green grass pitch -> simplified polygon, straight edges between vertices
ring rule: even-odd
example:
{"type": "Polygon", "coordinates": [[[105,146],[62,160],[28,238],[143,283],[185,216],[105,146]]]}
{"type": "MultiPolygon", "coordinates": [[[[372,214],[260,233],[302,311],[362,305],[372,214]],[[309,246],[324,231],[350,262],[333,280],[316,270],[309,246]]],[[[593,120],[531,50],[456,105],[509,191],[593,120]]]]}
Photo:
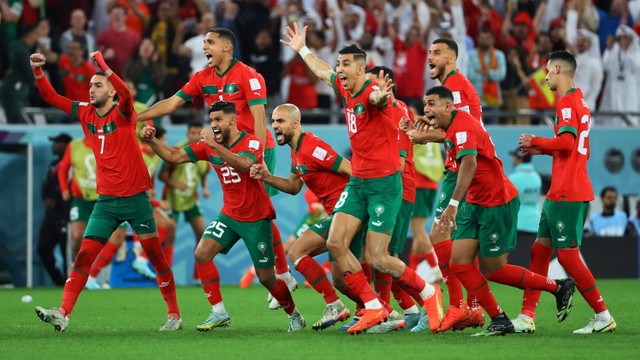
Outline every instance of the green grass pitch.
{"type": "MultiPolygon", "coordinates": [[[[231,316],[231,326],[206,333],[197,332],[194,326],[207,318],[210,308],[200,287],[182,287],[177,290],[185,328],[180,332],[162,333],[158,331],[165,321],[166,313],[165,306],[157,289],[119,289],[103,291],[85,291],[81,294],[66,332],[58,333],[49,325],[41,322],[35,315],[34,306],[59,306],[62,289],[22,289],[0,290],[3,317],[0,321],[0,358],[5,359],[229,359],[366,359],[525,359],[534,358],[557,359],[633,359],[638,357],[640,346],[640,314],[638,310],[639,280],[601,280],[597,283],[619,327],[615,333],[581,336],[572,334],[572,330],[585,326],[593,314],[581,296],[575,293],[573,312],[564,323],[556,323],[554,297],[542,293],[537,322],[537,331],[535,335],[516,334],[497,338],[470,337],[474,330],[436,335],[429,333],[413,334],[403,331],[386,334],[368,334],[350,336],[333,328],[318,332],[311,330],[311,324],[319,319],[324,304],[320,296],[311,289],[302,288],[293,293],[298,307],[307,320],[307,329],[296,333],[287,334],[288,318],[282,311],[267,310],[266,291],[258,285],[244,290],[233,286],[223,286],[222,292],[226,307],[231,316]],[[27,293],[33,297],[32,303],[22,303],[20,298],[27,293]]],[[[507,315],[516,316],[521,304],[522,291],[491,283],[493,291],[507,315]]]]}

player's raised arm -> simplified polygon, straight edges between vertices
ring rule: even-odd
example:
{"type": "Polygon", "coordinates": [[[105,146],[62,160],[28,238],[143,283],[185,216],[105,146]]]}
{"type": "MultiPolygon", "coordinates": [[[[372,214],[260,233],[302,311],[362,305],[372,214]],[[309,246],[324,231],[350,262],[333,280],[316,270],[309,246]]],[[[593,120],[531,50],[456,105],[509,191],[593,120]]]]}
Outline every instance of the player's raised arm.
{"type": "Polygon", "coordinates": [[[191,162],[191,160],[184,149],[178,149],[162,144],[155,136],[155,128],[151,126],[145,126],[140,132],[140,139],[147,144],[165,161],[171,164],[178,164],[182,163],[191,162]]]}
{"type": "Polygon", "coordinates": [[[177,95],[173,95],[154,104],[150,108],[139,113],[137,119],[138,122],[142,122],[169,114],[174,112],[183,105],[187,103],[187,101],[177,95]]]}
{"type": "Polygon", "coordinates": [[[46,63],[46,59],[44,55],[40,53],[35,53],[30,56],[30,62],[39,92],[45,101],[49,104],[63,111],[68,114],[72,113],[73,102],[72,100],[58,94],[53,88],[43,72],[42,68],[46,63]]]}
{"type": "Polygon", "coordinates": [[[334,73],[331,67],[313,54],[306,45],[306,36],[307,26],[304,26],[301,33],[297,22],[294,22],[294,28],[287,26],[287,30],[283,34],[286,39],[280,39],[281,43],[291,47],[294,51],[300,55],[310,69],[318,78],[322,80],[330,86],[333,86],[331,82],[331,77],[334,73]]]}
{"type": "Polygon", "coordinates": [[[294,195],[299,193],[303,185],[302,181],[293,171],[288,178],[281,177],[272,175],[265,164],[253,164],[250,170],[250,175],[252,179],[261,180],[265,183],[281,191],[294,195]]]}
{"type": "Polygon", "coordinates": [[[123,80],[108,67],[100,51],[97,51],[90,54],[90,59],[95,66],[105,73],[106,76],[116,91],[120,98],[118,106],[120,110],[127,120],[131,120],[135,113],[133,106],[133,98],[127,86],[123,80]]]}

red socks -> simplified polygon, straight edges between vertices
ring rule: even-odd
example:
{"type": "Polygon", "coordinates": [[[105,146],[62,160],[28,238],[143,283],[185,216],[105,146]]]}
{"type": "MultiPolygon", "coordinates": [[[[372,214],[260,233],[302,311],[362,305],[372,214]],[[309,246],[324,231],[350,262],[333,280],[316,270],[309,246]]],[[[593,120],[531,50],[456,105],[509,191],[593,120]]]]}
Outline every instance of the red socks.
{"type": "Polygon", "coordinates": [[[89,272],[89,276],[94,278],[98,276],[102,268],[103,268],[109,264],[117,252],[119,248],[112,243],[113,242],[108,241],[102,248],[100,252],[97,257],[93,263],[89,272]]]}
{"type": "Polygon", "coordinates": [[[435,268],[437,265],[438,267],[438,259],[434,250],[433,249],[424,255],[424,260],[428,263],[430,267],[435,268]]]}
{"type": "Polygon", "coordinates": [[[404,271],[398,280],[398,284],[410,294],[415,298],[416,292],[418,296],[416,300],[422,305],[426,299],[422,299],[418,294],[425,288],[426,284],[424,280],[412,269],[406,266],[404,271]]]}
{"type": "Polygon", "coordinates": [[[422,259],[420,256],[413,253],[410,253],[409,258],[409,262],[408,266],[413,269],[416,270],[422,259]]]}
{"type": "Polygon", "coordinates": [[[383,300],[387,303],[390,303],[391,290],[393,279],[390,275],[376,270],[375,273],[374,288],[377,295],[383,300]]]}
{"type": "Polygon", "coordinates": [[[172,271],[167,262],[162,251],[158,237],[154,237],[139,241],[156,272],[156,280],[160,289],[162,296],[166,303],[169,315],[180,316],[175,287],[175,283],[172,271]]]}
{"type": "Polygon", "coordinates": [[[485,310],[491,318],[493,318],[503,313],[499,306],[488,285],[486,280],[475,265],[471,264],[466,264],[462,265],[451,263],[450,265],[450,269],[464,286],[469,294],[470,297],[477,299],[480,304],[485,310]]]}
{"type": "MultiPolygon", "coordinates": [[[[530,255],[531,256],[529,269],[533,272],[547,277],[548,269],[552,254],[552,250],[536,242],[531,248],[530,255]]],[[[540,291],[536,290],[525,290],[523,298],[521,314],[525,315],[535,320],[535,313],[538,303],[540,295],[540,291]]]]}
{"type": "Polygon", "coordinates": [[[377,298],[376,294],[374,292],[371,288],[363,271],[362,270],[355,273],[347,273],[343,275],[346,283],[353,293],[360,299],[363,304],[372,301],[377,298]]]}
{"type": "Polygon", "coordinates": [[[555,281],[539,274],[534,273],[522,267],[510,264],[506,264],[501,268],[493,273],[487,274],[486,278],[492,281],[526,290],[543,290],[551,293],[555,293],[558,287],[555,281]]]}
{"type": "Polygon", "coordinates": [[[557,253],[560,263],[574,280],[576,281],[576,286],[584,298],[596,314],[608,310],[597,287],[594,277],[589,269],[580,257],[579,248],[574,248],[572,249],[558,249],[557,253]]]}
{"type": "Polygon", "coordinates": [[[400,287],[397,280],[393,280],[391,287],[392,292],[396,301],[403,310],[406,310],[410,308],[414,305],[414,301],[412,297],[400,287]]]}
{"type": "Polygon", "coordinates": [[[196,264],[197,269],[200,280],[207,299],[212,306],[221,302],[222,302],[222,298],[220,290],[220,286],[219,275],[217,268],[213,262],[209,262],[202,264],[196,264]]]}
{"type": "Polygon", "coordinates": [[[166,261],[170,267],[171,267],[174,254],[174,249],[173,245],[165,244],[162,247],[162,248],[166,261]]]}
{"type": "Polygon", "coordinates": [[[279,304],[285,312],[289,315],[291,315],[295,309],[295,304],[290,292],[284,280],[278,279],[277,285],[273,288],[269,290],[272,296],[277,300],[279,304]]]}
{"type": "Polygon", "coordinates": [[[70,315],[77,300],[87,281],[90,268],[92,264],[100,252],[103,246],[103,244],[97,241],[88,239],[82,239],[81,247],[77,255],[71,272],[65,284],[60,309],[66,316],[70,315]]]}
{"type": "Polygon", "coordinates": [[[464,300],[462,289],[462,284],[450,267],[450,263],[452,248],[452,240],[446,240],[436,244],[434,244],[434,250],[437,255],[438,263],[443,276],[443,280],[447,286],[449,294],[449,304],[453,306],[460,307],[464,300]]]}
{"type": "Polygon", "coordinates": [[[325,271],[314,259],[309,256],[303,256],[297,263],[295,267],[305,278],[314,289],[323,296],[327,304],[331,303],[339,299],[337,294],[331,283],[327,278],[325,271]]]}
{"type": "Polygon", "coordinates": [[[365,262],[361,264],[362,270],[366,278],[367,283],[371,284],[371,283],[373,279],[372,270],[369,264],[365,262]]]}
{"type": "Polygon", "coordinates": [[[283,274],[289,272],[289,268],[287,263],[287,259],[285,253],[284,248],[279,230],[274,221],[272,223],[273,246],[275,257],[275,266],[276,274],[283,274]]]}

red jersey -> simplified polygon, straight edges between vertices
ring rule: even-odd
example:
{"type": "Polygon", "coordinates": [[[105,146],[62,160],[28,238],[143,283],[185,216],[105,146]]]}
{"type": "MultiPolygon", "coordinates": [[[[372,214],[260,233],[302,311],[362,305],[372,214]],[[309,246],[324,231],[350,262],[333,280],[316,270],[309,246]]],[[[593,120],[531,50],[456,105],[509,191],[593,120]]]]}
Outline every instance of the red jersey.
{"type": "Polygon", "coordinates": [[[450,157],[456,160],[457,169],[462,157],[471,154],[477,156],[477,167],[466,196],[466,201],[471,204],[477,204],[487,207],[493,207],[502,205],[517,197],[518,191],[508,178],[504,174],[501,160],[497,157],[493,143],[488,133],[478,121],[473,121],[473,117],[469,113],[454,110],[451,124],[446,130],[445,147],[450,157]]]}
{"type": "MultiPolygon", "coordinates": [[[[402,178],[403,192],[402,199],[413,204],[415,201],[416,194],[415,171],[413,160],[413,145],[408,135],[403,131],[399,131],[398,148],[399,146],[399,155],[405,158],[404,170],[402,174],[402,178]]],[[[414,117],[412,113],[408,108],[404,102],[400,100],[396,100],[394,107],[394,120],[397,125],[402,117],[409,117],[413,123],[414,121],[414,117]]]]}
{"type": "Polygon", "coordinates": [[[393,123],[393,112],[391,99],[385,108],[381,109],[370,103],[369,96],[374,91],[379,90],[377,85],[368,80],[364,83],[362,87],[353,97],[341,84],[338,76],[334,73],[330,79],[335,93],[341,95],[352,151],[352,176],[360,178],[381,178],[391,175],[399,170],[400,166],[398,154],[398,132],[397,123],[393,123]]]}
{"type": "Polygon", "coordinates": [[[80,66],[74,67],[70,59],[66,54],[62,54],[59,59],[59,63],[58,64],[64,87],[65,96],[73,100],[87,102],[89,101],[89,83],[91,78],[95,73],[96,71],[93,65],[85,59],[80,66]]]}
{"type": "MultiPolygon", "coordinates": [[[[472,117],[482,122],[482,112],[480,99],[472,83],[463,75],[456,70],[452,70],[445,78],[441,84],[453,93],[453,105],[458,110],[463,110],[472,115],[472,117]]],[[[447,157],[445,164],[445,169],[455,172],[459,171],[453,164],[454,161],[447,157]]]]}
{"type": "Polygon", "coordinates": [[[415,171],[415,185],[417,189],[428,189],[437,190],[438,188],[438,183],[417,171],[415,171]]]}
{"type": "MultiPolygon", "coordinates": [[[[186,101],[192,102],[194,97],[201,96],[209,106],[218,101],[229,101],[235,103],[237,115],[237,126],[240,131],[246,131],[250,134],[254,134],[255,122],[249,107],[255,105],[267,105],[267,93],[264,78],[254,69],[234,58],[230,65],[224,73],[220,74],[213,68],[209,67],[193,74],[189,82],[175,94],[186,101]]],[[[275,146],[272,134],[267,128],[266,133],[266,149],[270,149],[275,146]]]]}
{"type": "MultiPolygon", "coordinates": [[[[249,172],[239,173],[227,163],[210,147],[203,140],[195,144],[191,144],[183,148],[193,163],[199,160],[211,162],[219,178],[223,193],[223,207],[221,213],[241,222],[254,222],[260,220],[268,220],[275,219],[275,210],[265,189],[262,181],[251,179],[249,172]]],[[[230,151],[239,155],[249,157],[257,164],[263,162],[263,149],[260,140],[255,136],[243,131],[238,139],[228,147],[230,151]]]]}
{"type": "Polygon", "coordinates": [[[327,214],[332,214],[334,207],[345,187],[349,177],[337,174],[338,169],[342,161],[343,157],[337,153],[334,149],[320,138],[309,132],[303,132],[299,138],[296,151],[291,150],[291,172],[297,175],[318,198],[325,208],[327,214]]]}
{"type": "Polygon", "coordinates": [[[80,121],[86,139],[96,158],[97,174],[97,193],[106,196],[128,197],[138,194],[151,188],[151,181],[141,153],[139,144],[135,134],[137,115],[134,111],[130,119],[126,118],[119,105],[115,106],[105,115],[101,117],[97,113],[95,107],[87,103],[74,101],[71,116],[80,121]]]}
{"type": "Polygon", "coordinates": [[[572,148],[569,152],[553,151],[552,172],[551,186],[546,198],[555,201],[590,201],[594,199],[593,188],[587,172],[587,161],[590,155],[589,133],[591,125],[590,110],[580,89],[573,89],[568,91],[557,103],[557,113],[554,126],[554,132],[556,137],[566,132],[572,133],[575,138],[572,148]]]}

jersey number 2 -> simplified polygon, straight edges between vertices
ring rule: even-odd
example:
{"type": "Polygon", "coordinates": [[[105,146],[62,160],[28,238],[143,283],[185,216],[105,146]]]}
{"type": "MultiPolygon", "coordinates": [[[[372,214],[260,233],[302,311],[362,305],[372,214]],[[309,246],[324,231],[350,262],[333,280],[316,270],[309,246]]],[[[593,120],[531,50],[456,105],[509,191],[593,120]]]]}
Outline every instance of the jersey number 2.
{"type": "Polygon", "coordinates": [[[579,137],[578,147],[577,149],[579,153],[583,155],[587,155],[588,151],[588,149],[585,144],[585,143],[588,138],[590,132],[591,124],[589,115],[584,114],[581,119],[581,123],[586,123],[588,124],[587,129],[580,132],[579,137]]]}
{"type": "Polygon", "coordinates": [[[224,184],[237,183],[239,183],[241,180],[240,176],[236,173],[234,169],[228,166],[225,166],[220,169],[223,179],[224,184]]]}

